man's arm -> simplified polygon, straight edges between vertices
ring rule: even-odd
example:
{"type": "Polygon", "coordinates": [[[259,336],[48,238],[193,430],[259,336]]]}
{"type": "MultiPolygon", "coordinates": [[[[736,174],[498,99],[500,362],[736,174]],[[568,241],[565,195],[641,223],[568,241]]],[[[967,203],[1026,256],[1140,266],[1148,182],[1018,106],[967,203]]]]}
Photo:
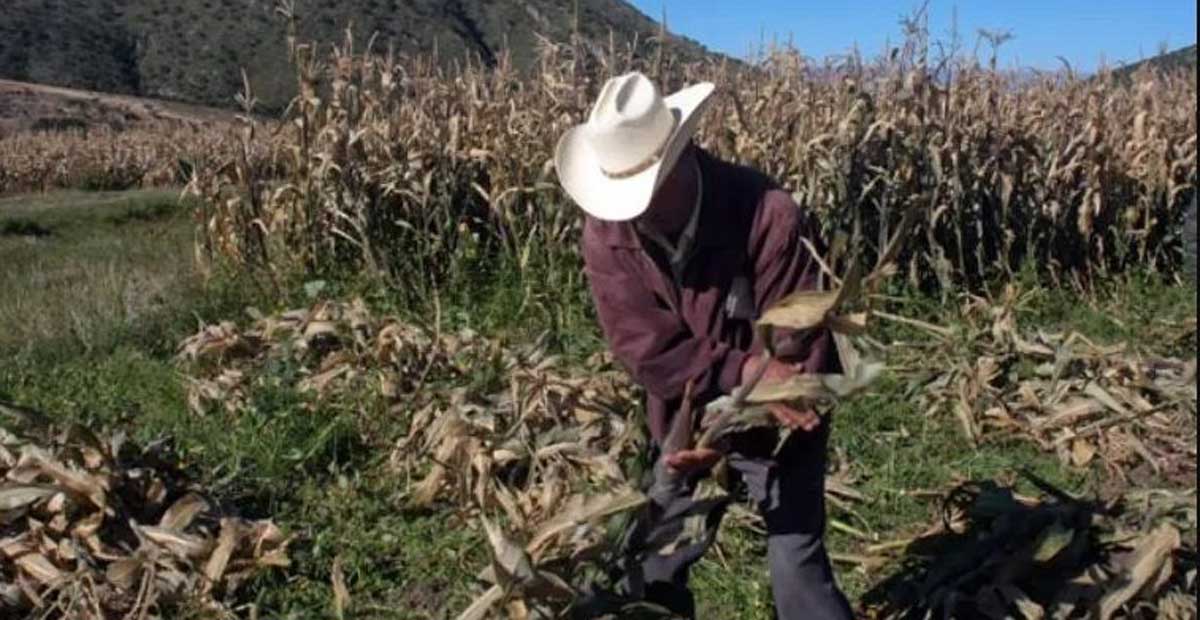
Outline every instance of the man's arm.
{"type": "MultiPolygon", "coordinates": [[[[819,282],[819,265],[808,245],[822,251],[816,225],[804,217],[790,197],[782,191],[772,190],[766,193],[752,228],[750,251],[755,271],[755,298],[761,313],[792,292],[815,289],[819,282]]],[[[742,383],[746,383],[759,374],[762,364],[767,365],[762,381],[780,381],[799,373],[818,373],[832,370],[831,333],[825,328],[802,333],[776,329],[772,335],[776,342],[774,359],[764,360],[761,355],[764,344],[756,330],[752,351],[753,356],[748,357],[741,373],[742,383]]],[[[812,432],[820,425],[820,418],[814,411],[799,409],[785,403],[775,403],[767,406],[780,425],[812,432]]]]}
{"type": "Polygon", "coordinates": [[[618,263],[620,259],[594,244],[584,243],[585,268],[600,323],[606,339],[615,357],[650,394],[667,402],[680,398],[688,381],[693,381],[693,394],[728,393],[740,383],[740,371],[747,354],[703,336],[695,336],[675,312],[663,306],[646,283],[618,263]]]}
{"type": "MultiPolygon", "coordinates": [[[[813,257],[806,240],[820,252],[823,246],[817,224],[803,214],[789,195],[782,190],[771,190],[766,193],[753,229],[751,250],[755,271],[755,301],[760,313],[764,312],[783,298],[796,291],[817,289],[819,283],[820,263],[813,257]]],[[[813,373],[828,371],[832,358],[831,333],[826,329],[819,329],[807,334],[797,334],[789,330],[776,330],[777,356],[785,361],[800,364],[804,372],[813,373]]],[[[763,344],[756,333],[752,352],[761,354],[763,344]]]]}

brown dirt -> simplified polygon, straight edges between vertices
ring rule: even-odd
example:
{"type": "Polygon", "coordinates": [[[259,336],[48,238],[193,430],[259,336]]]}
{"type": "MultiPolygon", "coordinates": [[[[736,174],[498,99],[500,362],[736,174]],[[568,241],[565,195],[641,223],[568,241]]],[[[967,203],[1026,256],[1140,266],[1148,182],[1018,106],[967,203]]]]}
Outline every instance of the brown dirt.
{"type": "Polygon", "coordinates": [[[82,128],[104,126],[120,129],[133,127],[142,124],[167,122],[203,126],[211,123],[230,120],[234,115],[231,111],[166,101],[103,93],[0,79],[0,137],[8,133],[32,129],[82,128]]]}

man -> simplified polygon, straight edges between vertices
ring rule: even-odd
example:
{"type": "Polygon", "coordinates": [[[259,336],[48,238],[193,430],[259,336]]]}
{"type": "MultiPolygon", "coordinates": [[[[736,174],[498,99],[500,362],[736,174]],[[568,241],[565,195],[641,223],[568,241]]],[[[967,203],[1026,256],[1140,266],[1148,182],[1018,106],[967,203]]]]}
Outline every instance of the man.
{"type": "Polygon", "coordinates": [[[645,389],[657,488],[671,489],[654,497],[657,522],[649,524],[648,538],[670,537],[681,525],[677,516],[709,509],[705,539],[665,553],[650,553],[640,565],[647,599],[686,617],[694,616],[694,600],[687,588],[688,571],[714,539],[725,504],[703,507],[691,498],[696,483],[725,455],[764,515],[768,533],[768,557],[777,616],[783,619],[852,617],[848,603],[835,584],[823,542],[824,522],[823,486],[827,425],[813,412],[776,404],[771,411],[780,425],[794,430],[777,453],[778,430],[770,429],[741,433],[723,451],[688,448],[660,455],[671,422],[685,400],[699,412],[706,403],[752,380],[764,363],[762,381],[779,381],[800,372],[833,372],[837,365],[829,333],[797,334],[777,346],[780,356],[765,363],[752,324],[760,313],[789,293],[817,285],[818,266],[805,240],[819,248],[816,232],[787,194],[758,172],[717,160],[690,140],[713,94],[713,84],[701,83],[664,98],[646,76],[633,72],[608,81],[584,124],[567,131],[556,148],[555,163],[562,186],[586,214],[582,243],[586,272],[604,335],[613,354],[645,389]]]}

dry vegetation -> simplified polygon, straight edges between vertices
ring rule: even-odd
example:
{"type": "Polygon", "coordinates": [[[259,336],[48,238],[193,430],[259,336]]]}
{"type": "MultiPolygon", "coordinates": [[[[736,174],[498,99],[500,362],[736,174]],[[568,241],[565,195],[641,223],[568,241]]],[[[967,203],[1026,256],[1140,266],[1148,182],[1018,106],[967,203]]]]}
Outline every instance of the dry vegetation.
{"type": "MultiPolygon", "coordinates": [[[[258,315],[244,328],[230,322],[208,326],[181,344],[179,359],[189,377],[189,402],[196,415],[246,416],[253,392],[278,379],[269,369],[290,361],[300,369],[289,379],[312,411],[330,402],[374,403],[403,420],[406,429],[388,459],[391,471],[406,482],[401,502],[409,510],[435,510],[481,528],[491,545],[493,560],[479,571],[484,591],[459,619],[553,617],[585,593],[604,586],[606,572],[640,554],[687,542],[704,527],[683,516],[678,540],[622,542],[604,524],[619,514],[637,515],[647,499],[628,470],[646,439],[627,414],[636,408],[633,388],[603,355],[568,369],[537,345],[513,348],[472,333],[438,333],[395,317],[376,317],[360,299],[347,304],[327,302],[273,316],[258,315]],[[493,392],[465,386],[445,392],[430,388],[430,378],[452,376],[455,384],[467,386],[488,366],[499,376],[493,392]]],[[[912,582],[887,596],[864,602],[864,611],[881,618],[929,611],[959,617],[1005,617],[1011,607],[1030,617],[1095,614],[1099,617],[1193,617],[1195,582],[1195,494],[1166,489],[1102,501],[1076,499],[1037,479],[1047,498],[1016,497],[1006,488],[966,484],[946,491],[943,521],[912,537],[888,540],[858,530],[856,505],[865,501],[844,464],[831,469],[827,485],[833,526],[862,538],[862,553],[836,557],[872,572],[903,562],[912,582]],[[943,548],[938,561],[925,561],[920,549],[943,548]],[[982,567],[959,575],[964,565],[982,567]]],[[[1186,486],[1195,476],[1196,393],[1194,360],[1140,359],[1122,347],[1099,348],[1080,335],[1021,335],[1014,322],[1021,296],[1012,287],[998,304],[975,298],[964,306],[960,330],[924,326],[947,353],[944,363],[930,364],[926,346],[888,356],[892,373],[919,375],[911,384],[926,394],[926,416],[948,425],[956,416],[971,443],[998,443],[1019,436],[1060,455],[1064,467],[1087,469],[1099,461],[1120,486],[1168,479],[1186,486]]],[[[707,418],[701,444],[719,428],[764,425],[770,420],[753,404],[837,392],[844,397],[868,364],[854,361],[843,376],[807,381],[748,389],[745,410],[729,402],[713,403],[709,411],[731,410],[733,419],[707,418]]],[[[764,319],[777,327],[802,317],[808,326],[865,318],[832,319],[842,296],[836,292],[790,299],[764,319]]],[[[732,521],[753,532],[762,529],[758,516],[738,508],[732,521]]],[[[733,491],[711,483],[696,492],[713,502],[733,491]]],[[[634,612],[618,597],[601,609],[618,618],[634,612]]],[[[843,360],[859,358],[843,339],[843,360]]],[[[1176,337],[1195,338],[1193,325],[1176,337]]]]}
{"type": "Polygon", "coordinates": [[[902,578],[895,578],[890,600],[866,604],[866,618],[910,618],[915,617],[1010,618],[1160,618],[1178,620],[1196,617],[1196,566],[1187,560],[1183,532],[1196,532],[1195,495],[1156,491],[1134,491],[1120,500],[1101,502],[1077,499],[1031,476],[1032,483],[1039,488],[1039,496],[1022,496],[993,483],[963,483],[945,496],[940,521],[916,538],[897,541],[908,547],[910,554],[902,578]],[[921,550],[937,552],[933,562],[920,562],[921,550]]]}
{"type": "MultiPolygon", "coordinates": [[[[821,217],[832,243],[828,292],[791,299],[765,322],[776,327],[834,326],[886,361],[890,374],[905,381],[903,401],[920,401],[927,425],[958,426],[971,446],[1028,444],[1059,456],[1065,469],[1105,471],[1112,482],[1187,485],[1196,473],[1196,361],[1097,344],[1078,334],[1019,328],[1029,289],[989,286],[1028,275],[1085,288],[1130,267],[1172,277],[1181,263],[1183,208],[1194,198],[1196,177],[1195,75],[1139,71],[1131,84],[1060,74],[1020,78],[961,59],[929,59],[921,32],[888,60],[816,67],[789,51],[773,54],[758,66],[681,65],[642,50],[543,43],[539,71],[522,77],[502,59],[494,72],[469,64],[448,72],[429,59],[356,52],[349,40],[330,56],[290,39],[300,93],[278,128],[244,121],[237,135],[188,133],[19,136],[0,141],[0,192],[78,184],[91,174],[149,184],[178,178],[180,159],[195,165],[187,187],[198,199],[198,255],[211,265],[236,268],[281,292],[295,276],[350,277],[407,309],[435,307],[447,288],[516,275],[522,311],[555,282],[578,288],[577,215],[557,186],[549,155],[558,135],[581,118],[604,77],[636,66],[670,88],[701,79],[715,80],[721,93],[699,140],[716,154],[762,167],[821,217]],[[890,315],[888,290],[939,293],[949,326],[890,315]],[[886,321],[917,336],[902,346],[866,334],[867,319],[886,321]],[[877,265],[859,290],[856,264],[877,265]],[[835,319],[845,301],[867,308],[835,319]]],[[[385,458],[383,478],[402,481],[402,491],[384,501],[389,511],[432,512],[482,532],[491,554],[477,569],[481,587],[459,618],[552,618],[624,560],[612,517],[637,518],[644,503],[636,469],[645,439],[635,414],[637,391],[603,354],[570,364],[551,354],[545,341],[518,346],[468,331],[444,332],[441,314],[423,322],[380,313],[368,302],[322,300],[306,308],[205,325],[181,344],[173,368],[183,373],[190,418],[254,426],[265,394],[288,393],[287,415],[308,418],[336,411],[351,419],[357,445],[385,458]]],[[[966,481],[923,493],[945,500],[940,524],[891,540],[866,525],[853,462],[867,455],[841,455],[830,474],[831,529],[853,538],[856,552],[835,557],[873,579],[898,564],[909,584],[881,600],[863,600],[861,611],[877,617],[1151,617],[1195,617],[1195,491],[1162,490],[1131,497],[1125,511],[1114,501],[1085,502],[1035,478],[1039,498],[966,481]]],[[[208,606],[222,602],[207,598],[225,527],[178,518],[201,505],[184,495],[182,509],[156,494],[153,515],[131,524],[119,567],[148,556],[208,606]],[[136,533],[181,530],[195,557],[136,533]]],[[[47,471],[50,457],[0,458],[9,479],[0,491],[17,498],[5,535],[46,538],[45,520],[71,513],[63,482],[100,474],[120,482],[118,451],[101,445],[47,471]]],[[[69,556],[43,545],[0,567],[35,585],[3,592],[6,604],[82,599],[112,587],[123,607],[103,608],[93,618],[145,604],[132,591],[154,590],[155,572],[80,573],[94,588],[62,600],[69,556]]],[[[769,398],[752,389],[718,404],[733,426],[764,423],[753,403],[863,390],[884,366],[859,361],[846,376],[799,383],[769,398]]],[[[356,606],[339,551],[328,573],[333,612],[343,618],[356,606]]],[[[1156,335],[1176,344],[1195,342],[1195,321],[1162,325],[1156,335]]],[[[747,510],[734,510],[733,522],[750,532],[762,525],[747,510]]],[[[248,90],[240,99],[248,118],[255,101],[248,90]]]]}
{"type": "Polygon", "coordinates": [[[164,445],[141,447],[131,444],[123,432],[106,437],[80,425],[56,428],[38,413],[0,404],[0,477],[0,519],[3,523],[0,608],[6,615],[29,611],[43,618],[90,618],[143,617],[191,608],[215,618],[233,616],[227,604],[241,583],[263,569],[288,566],[287,538],[271,521],[248,521],[222,512],[186,475],[164,445]]]}
{"type": "Polygon", "coordinates": [[[183,185],[195,166],[232,155],[236,141],[230,136],[234,112],[157,100],[43,85],[0,80],[0,196],[32,192],[44,193],[59,189],[108,190],[183,185]]]}
{"type": "MultiPolygon", "coordinates": [[[[693,517],[683,517],[678,540],[621,541],[603,526],[622,513],[638,519],[647,499],[628,472],[645,439],[626,415],[636,408],[630,387],[602,356],[566,370],[539,346],[514,348],[471,333],[448,334],[394,317],[376,318],[361,299],[347,304],[328,302],[267,317],[253,312],[253,323],[244,329],[231,322],[207,327],[180,346],[194,412],[201,415],[247,415],[251,394],[265,382],[280,380],[269,369],[287,361],[299,368],[289,379],[314,411],[324,402],[380,403],[407,426],[388,464],[405,482],[402,502],[410,509],[432,509],[481,528],[491,546],[492,560],[478,572],[485,589],[459,619],[552,617],[604,582],[607,572],[641,554],[683,543],[703,531],[693,517]],[[495,392],[465,386],[445,392],[429,388],[429,377],[451,375],[453,385],[469,384],[490,366],[496,375],[495,392]]],[[[805,377],[787,384],[754,387],[709,405],[699,445],[728,428],[742,429],[771,422],[756,404],[776,400],[836,401],[872,385],[881,367],[858,355],[846,335],[872,346],[863,331],[873,315],[912,326],[932,341],[889,353],[890,372],[909,376],[909,390],[921,394],[926,417],[948,425],[957,417],[967,440],[976,445],[1022,438],[1060,456],[1063,467],[1088,469],[1100,462],[1116,486],[1164,481],[1185,486],[1195,477],[1196,362],[1164,357],[1144,358],[1123,346],[1100,347],[1079,334],[1025,333],[1016,322],[1030,296],[1011,284],[996,301],[967,295],[954,329],[905,319],[869,308],[892,265],[890,250],[871,274],[860,279],[853,270],[829,292],[793,295],[765,314],[759,327],[806,329],[826,324],[836,331],[846,375],[805,377]],[[862,294],[867,313],[844,312],[862,294]]],[[[887,618],[934,612],[952,617],[1007,617],[1014,608],[1026,617],[1193,617],[1194,611],[1195,490],[1162,489],[1105,500],[1081,500],[1033,477],[1045,497],[1023,497],[995,484],[964,483],[945,491],[942,522],[910,537],[887,540],[858,529],[858,505],[865,500],[844,462],[830,471],[828,485],[833,527],[861,539],[861,553],[834,557],[870,572],[898,564],[907,567],[890,594],[862,601],[863,614],[887,618]]],[[[1188,343],[1195,337],[1195,321],[1162,324],[1162,336],[1188,343]]],[[[597,617],[628,617],[628,602],[616,596],[595,609],[597,617]]],[[[716,502],[734,490],[715,482],[698,488],[701,498],[716,502]]],[[[762,522],[746,509],[734,510],[737,527],[759,532],[762,522]]],[[[335,607],[349,606],[349,593],[334,580],[335,607]]],[[[887,247],[897,249],[906,232],[901,228],[887,247]]],[[[672,430],[668,442],[694,439],[672,430]]]]}
{"type": "MultiPolygon", "coordinates": [[[[987,436],[1012,434],[1034,442],[1057,455],[1064,464],[1083,468],[1097,462],[1116,480],[1137,485],[1150,475],[1186,483],[1196,478],[1196,360],[1138,355],[1125,343],[1101,346],[1079,333],[1022,332],[1016,326],[1017,306],[1028,303],[1032,296],[1010,285],[994,303],[977,297],[964,304],[958,330],[931,330],[930,339],[945,350],[955,350],[951,343],[966,344],[975,355],[942,354],[940,362],[932,365],[946,370],[929,377],[922,400],[927,411],[954,414],[967,440],[977,443],[987,436]]],[[[1163,340],[1175,339],[1184,347],[1196,337],[1195,319],[1178,324],[1163,323],[1160,327],[1163,340]]]]}
{"type": "Polygon", "coordinates": [[[635,404],[630,383],[599,356],[585,371],[561,368],[562,364],[536,345],[513,349],[471,333],[435,334],[393,317],[375,317],[360,299],[348,304],[326,303],[255,320],[247,330],[229,322],[207,327],[181,344],[180,361],[189,374],[189,401],[197,414],[245,415],[249,393],[271,376],[264,369],[288,359],[300,366],[295,385],[316,409],[321,401],[382,401],[390,413],[403,419],[408,430],[392,449],[388,468],[408,484],[401,504],[408,510],[439,510],[469,521],[482,520],[498,562],[480,577],[493,585],[465,618],[490,618],[491,606],[520,593],[511,605],[525,607],[520,600],[529,597],[531,611],[551,602],[560,608],[571,602],[591,566],[607,557],[611,543],[600,526],[604,518],[637,508],[645,501],[621,466],[643,445],[642,434],[625,416],[635,404]],[[426,388],[427,378],[450,375],[464,383],[493,363],[506,382],[495,394],[460,387],[448,393],[426,388]],[[502,515],[505,526],[492,521],[502,515]]]}
{"type": "Polygon", "coordinates": [[[1077,78],[1068,73],[1017,77],[956,58],[932,61],[911,44],[890,60],[818,66],[789,51],[776,52],[754,68],[698,63],[680,65],[641,50],[543,43],[536,78],[525,78],[503,61],[495,71],[470,64],[448,71],[431,59],[357,52],[349,41],[327,58],[317,48],[292,41],[300,90],[283,128],[254,125],[238,135],[228,130],[173,124],[124,132],[108,130],[20,133],[0,139],[0,194],[57,188],[116,189],[193,181],[192,189],[204,198],[207,254],[277,271],[296,267],[362,266],[401,285],[443,284],[449,268],[478,250],[528,263],[569,247],[579,220],[556,185],[549,157],[558,134],[582,118],[602,79],[616,71],[641,67],[669,89],[702,79],[717,82],[720,97],[703,126],[700,142],[721,156],[757,166],[781,181],[802,206],[820,213],[829,234],[854,234],[868,251],[877,250],[907,210],[918,209],[922,218],[900,266],[911,283],[946,290],[1010,275],[1030,263],[1052,278],[1078,283],[1133,264],[1172,272],[1180,262],[1179,226],[1196,181],[1196,81],[1191,73],[1142,70],[1127,81],[1077,78]]]}
{"type": "Polygon", "coordinates": [[[1170,272],[1179,264],[1179,225],[1196,183],[1195,75],[1139,72],[1131,84],[1059,74],[1020,78],[953,58],[935,66],[911,46],[891,60],[868,64],[852,59],[840,67],[814,67],[792,53],[778,52],[755,69],[641,60],[631,51],[545,44],[536,77],[524,80],[503,63],[493,72],[469,66],[450,73],[425,60],[357,52],[348,42],[327,59],[313,47],[292,43],[302,90],[275,151],[286,172],[280,179],[263,178],[260,163],[242,158],[200,171],[192,188],[208,203],[206,250],[252,268],[276,272],[295,266],[364,268],[407,289],[444,285],[448,270],[479,250],[522,266],[551,262],[571,241],[579,220],[555,182],[549,156],[558,135],[581,118],[603,78],[617,71],[641,66],[669,88],[703,78],[717,82],[720,94],[699,140],[719,155],[761,167],[793,191],[800,205],[820,213],[831,238],[845,232],[868,252],[877,251],[907,211],[919,210],[918,226],[899,266],[913,285],[944,290],[1012,275],[1027,264],[1056,280],[1078,283],[1134,264],[1170,272]]]}
{"type": "Polygon", "coordinates": [[[168,123],[151,123],[133,129],[121,130],[102,127],[56,131],[31,131],[0,138],[0,195],[28,192],[45,192],[57,189],[122,190],[133,188],[178,186],[186,183],[196,166],[214,164],[235,151],[236,143],[229,135],[228,125],[202,127],[168,123]]]}

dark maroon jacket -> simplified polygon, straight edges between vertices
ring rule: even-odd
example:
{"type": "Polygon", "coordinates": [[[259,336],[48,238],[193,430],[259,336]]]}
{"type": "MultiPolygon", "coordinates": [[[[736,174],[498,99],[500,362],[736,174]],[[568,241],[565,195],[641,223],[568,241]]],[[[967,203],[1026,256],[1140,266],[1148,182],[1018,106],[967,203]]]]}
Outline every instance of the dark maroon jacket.
{"type": "MultiPolygon", "coordinates": [[[[687,381],[693,380],[694,405],[698,407],[723,394],[729,394],[740,382],[740,368],[748,356],[761,353],[762,344],[752,328],[752,317],[726,312],[726,300],[736,277],[743,276],[752,289],[754,318],[790,292],[817,287],[819,267],[802,239],[806,238],[820,251],[824,251],[814,219],[801,212],[789,195],[758,171],[721,161],[697,148],[703,179],[703,197],[695,251],[677,287],[671,275],[668,260],[657,244],[642,241],[631,222],[609,222],[587,217],[581,241],[586,272],[602,329],[613,355],[648,392],[647,414],[652,437],[661,442],[679,405],[687,381]]],[[[837,364],[827,329],[796,340],[785,356],[803,363],[806,372],[829,371],[837,364]]]]}

